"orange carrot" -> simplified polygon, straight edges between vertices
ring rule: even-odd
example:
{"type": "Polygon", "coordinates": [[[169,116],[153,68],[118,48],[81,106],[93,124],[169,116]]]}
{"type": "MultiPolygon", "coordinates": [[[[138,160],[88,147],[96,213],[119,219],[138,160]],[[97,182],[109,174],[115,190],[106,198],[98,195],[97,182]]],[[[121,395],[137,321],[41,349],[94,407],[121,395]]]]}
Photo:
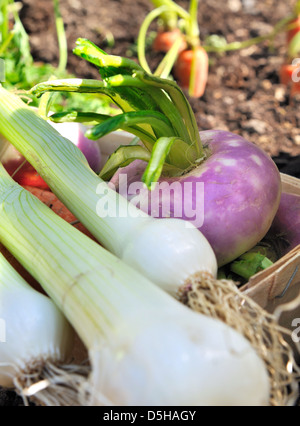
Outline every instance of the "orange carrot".
{"type": "Polygon", "coordinates": [[[49,189],[48,185],[46,183],[30,164],[30,163],[26,162],[13,176],[13,179],[18,183],[23,186],[28,186],[35,187],[43,189],[49,189]]]}
{"type": "Polygon", "coordinates": [[[178,83],[183,89],[190,90],[189,92],[190,96],[195,97],[200,97],[204,94],[207,82],[208,77],[209,65],[209,60],[207,52],[200,46],[198,46],[194,49],[186,49],[180,53],[176,62],[173,69],[174,75],[178,83]],[[195,67],[195,78],[194,85],[192,88],[190,87],[193,67],[193,62],[195,67]]]}
{"type": "Polygon", "coordinates": [[[179,51],[183,51],[186,47],[186,43],[181,32],[177,27],[176,29],[167,31],[162,31],[164,30],[159,31],[156,36],[153,43],[153,50],[157,52],[168,52],[171,48],[176,40],[180,37],[182,38],[182,46],[181,46],[179,51]]]}
{"type": "Polygon", "coordinates": [[[288,85],[292,84],[293,81],[292,78],[294,72],[299,66],[300,65],[284,64],[283,64],[280,69],[280,73],[279,77],[280,79],[280,83],[284,85],[288,85]]]}
{"type": "Polygon", "coordinates": [[[295,82],[292,84],[291,91],[291,97],[293,97],[298,94],[300,94],[300,82],[295,82]]]}
{"type": "Polygon", "coordinates": [[[300,16],[298,16],[298,17],[290,21],[289,25],[291,29],[287,31],[287,43],[288,45],[299,31],[300,33],[300,16]]]}

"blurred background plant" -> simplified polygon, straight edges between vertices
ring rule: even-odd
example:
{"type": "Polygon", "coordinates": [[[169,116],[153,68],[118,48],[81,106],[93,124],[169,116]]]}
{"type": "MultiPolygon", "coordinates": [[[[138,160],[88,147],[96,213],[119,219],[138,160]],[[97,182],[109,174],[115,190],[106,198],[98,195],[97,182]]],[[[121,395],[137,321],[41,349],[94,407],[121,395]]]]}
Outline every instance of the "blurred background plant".
{"type": "MultiPolygon", "coordinates": [[[[51,79],[59,78],[57,79],[75,77],[71,73],[67,71],[68,53],[68,48],[63,19],[60,12],[59,0],[53,0],[53,13],[55,17],[58,47],[59,49],[59,61],[57,67],[52,64],[34,60],[31,51],[29,35],[27,33],[21,21],[19,13],[22,8],[22,3],[11,0],[0,0],[0,57],[4,64],[4,74],[5,79],[2,83],[5,88],[9,90],[17,90],[20,94],[28,90],[37,83],[51,79]]],[[[51,108],[53,112],[58,112],[66,108],[80,110],[84,109],[87,102],[89,106],[89,110],[96,112],[104,111],[111,112],[111,106],[109,100],[103,96],[87,95],[79,97],[74,94],[57,94],[52,99],[51,108]]],[[[32,106],[38,106],[39,102],[35,97],[26,95],[23,99],[30,102],[32,106]]]]}
{"type": "Polygon", "coordinates": [[[297,94],[300,94],[300,26],[300,1],[298,0],[295,5],[294,9],[288,19],[286,30],[286,55],[283,63],[280,69],[280,81],[282,84],[287,86],[290,90],[291,97],[293,97],[297,94]]]}
{"type": "MultiPolygon", "coordinates": [[[[160,52],[164,54],[163,58],[155,70],[152,70],[153,74],[165,78],[174,78],[181,87],[187,91],[190,97],[198,98],[203,96],[207,82],[209,69],[210,55],[214,53],[220,55],[235,50],[242,50],[269,40],[271,48],[275,38],[279,33],[286,32],[287,36],[288,61],[299,53],[300,37],[300,1],[297,2],[292,13],[278,21],[269,33],[241,41],[235,41],[228,43],[225,37],[217,34],[211,34],[202,40],[198,20],[199,0],[189,0],[189,10],[184,9],[172,0],[150,0],[154,7],[145,18],[140,28],[137,44],[137,52],[139,61],[147,72],[151,72],[146,56],[154,52],[160,52]],[[156,21],[156,31],[148,31],[154,21],[156,21]]],[[[247,9],[253,7],[253,2],[245,3],[247,9]]],[[[289,73],[291,68],[290,64],[287,68],[289,73]]],[[[287,74],[290,81],[291,75],[287,74]]]]}

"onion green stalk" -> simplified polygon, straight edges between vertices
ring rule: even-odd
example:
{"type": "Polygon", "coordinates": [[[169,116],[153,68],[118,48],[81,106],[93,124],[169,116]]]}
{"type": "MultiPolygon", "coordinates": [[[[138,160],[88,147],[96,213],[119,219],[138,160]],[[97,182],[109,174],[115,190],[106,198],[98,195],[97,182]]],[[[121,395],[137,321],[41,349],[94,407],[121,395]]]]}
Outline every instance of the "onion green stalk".
{"type": "Polygon", "coordinates": [[[78,387],[81,381],[86,380],[88,368],[83,375],[85,368],[63,364],[71,359],[71,352],[73,348],[74,332],[70,325],[51,299],[32,288],[16,271],[0,252],[0,386],[15,388],[27,404],[27,396],[34,396],[35,402],[45,405],[60,405],[79,404],[78,395],[78,387]]]}
{"type": "Polygon", "coordinates": [[[149,278],[153,282],[175,296],[186,282],[196,279],[198,273],[207,272],[216,278],[217,270],[216,256],[206,238],[192,225],[180,219],[165,219],[161,221],[150,217],[120,195],[90,169],[84,156],[73,143],[65,139],[32,109],[23,103],[19,98],[0,87],[0,131],[34,167],[57,196],[84,225],[104,247],[149,278]]]}
{"type": "Polygon", "coordinates": [[[265,365],[247,340],[240,334],[221,321],[196,313],[176,300],[126,264],[58,216],[38,199],[14,182],[1,165],[0,172],[0,240],[43,287],[73,326],[88,349],[92,366],[88,389],[90,397],[84,404],[103,405],[197,405],[263,405],[269,402],[269,379],[265,365]]]}

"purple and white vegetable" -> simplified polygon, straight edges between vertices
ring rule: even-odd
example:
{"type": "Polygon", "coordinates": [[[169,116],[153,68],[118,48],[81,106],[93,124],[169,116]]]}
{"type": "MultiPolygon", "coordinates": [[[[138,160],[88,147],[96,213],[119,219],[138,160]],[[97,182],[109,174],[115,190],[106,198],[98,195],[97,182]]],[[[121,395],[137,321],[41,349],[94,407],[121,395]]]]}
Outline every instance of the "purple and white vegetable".
{"type": "Polygon", "coordinates": [[[281,196],[280,204],[268,236],[273,239],[281,241],[282,253],[280,254],[285,255],[299,245],[300,245],[300,197],[299,195],[283,192],[281,196]]]}
{"type": "Polygon", "coordinates": [[[101,158],[101,151],[99,146],[97,142],[87,138],[84,134],[85,134],[86,128],[82,124],[78,123],[55,123],[49,120],[49,123],[64,137],[68,139],[76,145],[82,152],[85,156],[91,168],[94,172],[98,173],[100,172],[101,158]]]}
{"type": "Polygon", "coordinates": [[[269,156],[254,144],[235,134],[229,132],[217,130],[200,132],[202,142],[207,152],[206,160],[190,171],[178,177],[167,177],[161,176],[156,187],[151,192],[145,187],[138,187],[138,193],[129,193],[134,183],[142,180],[147,163],[137,160],[126,167],[119,169],[111,180],[117,190],[149,214],[156,217],[179,217],[185,220],[191,220],[206,237],[213,248],[217,257],[219,266],[223,265],[231,261],[254,246],[263,238],[270,227],[278,207],[280,196],[280,175],[276,166],[269,156]],[[170,195],[170,191],[162,189],[162,182],[167,183],[174,193],[170,195]],[[167,197],[170,201],[168,211],[163,208],[167,197]],[[197,189],[197,184],[203,184],[203,193],[197,189]],[[178,181],[181,185],[171,185],[178,181]],[[194,217],[189,217],[189,213],[194,213],[194,217]],[[124,187],[127,183],[126,192],[124,187]]]}
{"type": "MultiPolygon", "coordinates": [[[[101,150],[97,142],[91,140],[85,137],[84,132],[85,134],[86,129],[81,123],[65,123],[57,124],[49,120],[49,123],[64,137],[68,139],[80,149],[85,156],[91,168],[94,172],[99,173],[101,166],[101,158],[102,160],[101,150]]],[[[0,141],[0,157],[3,165],[10,175],[13,175],[16,171],[26,160],[24,156],[12,145],[7,141],[2,138],[0,141]]]]}
{"type": "MultiPolygon", "coordinates": [[[[113,191],[117,189],[115,173],[121,170],[126,172],[127,183],[120,182],[125,189],[133,190],[134,196],[128,206],[123,197],[114,198],[113,193],[101,184],[97,189],[98,200],[97,204],[98,220],[92,220],[92,212],[85,226],[107,248],[165,288],[184,284],[187,278],[198,273],[203,265],[210,264],[209,270],[215,275],[214,258],[199,249],[199,257],[195,256],[196,244],[191,235],[198,231],[213,250],[219,266],[229,262],[253,247],[267,234],[278,208],[281,192],[281,181],[279,171],[271,158],[258,147],[238,135],[220,131],[199,132],[194,114],[188,101],[176,83],[147,74],[137,63],[129,59],[108,55],[88,40],[78,39],[74,53],[89,60],[98,67],[103,81],[75,79],[59,80],[42,83],[32,89],[31,93],[37,96],[53,92],[101,93],[107,95],[123,112],[114,116],[85,112],[67,112],[54,115],[50,120],[60,122],[78,122],[91,125],[85,135],[94,141],[118,129],[124,130],[138,137],[142,143],[119,147],[109,158],[100,173],[101,180],[110,181],[113,191]],[[163,241],[172,255],[169,267],[159,267],[163,241]],[[155,189],[163,180],[165,185],[162,189],[167,201],[159,196],[155,197],[155,189]],[[147,166],[142,174],[135,168],[137,160],[144,161],[147,166]],[[152,216],[166,218],[152,223],[148,221],[148,212],[152,216]],[[144,224],[138,216],[137,210],[146,215],[144,224]],[[147,208],[139,202],[150,198],[147,208]],[[166,280],[161,278],[166,272],[170,273],[166,280]],[[163,202],[164,211],[160,212],[160,202],[163,202]],[[191,267],[192,257],[196,262],[191,267]],[[174,191],[170,184],[176,184],[174,191]],[[131,164],[132,172],[127,169],[131,164]],[[174,281],[174,269],[177,276],[174,281]]],[[[64,197],[68,207],[84,224],[85,217],[79,210],[80,201],[71,204],[61,188],[56,187],[57,197],[64,197]]],[[[83,198],[88,199],[86,189],[83,198]]],[[[95,212],[95,204],[90,206],[95,212]]]]}

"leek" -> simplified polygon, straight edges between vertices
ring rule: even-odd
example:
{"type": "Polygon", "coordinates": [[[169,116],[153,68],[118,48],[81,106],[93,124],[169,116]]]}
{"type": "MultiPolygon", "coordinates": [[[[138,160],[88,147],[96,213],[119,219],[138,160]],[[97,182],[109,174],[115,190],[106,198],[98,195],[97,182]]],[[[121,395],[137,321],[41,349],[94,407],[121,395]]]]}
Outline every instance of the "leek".
{"type": "Polygon", "coordinates": [[[71,142],[64,138],[32,109],[26,105],[16,96],[0,87],[0,131],[33,166],[47,183],[53,192],[104,247],[146,276],[153,282],[175,296],[187,283],[196,280],[199,273],[207,272],[216,278],[217,272],[217,259],[208,241],[196,227],[180,219],[170,219],[158,220],[149,216],[122,197],[92,171],[80,150],[71,142]]]}
{"type": "MultiPolygon", "coordinates": [[[[266,367],[249,342],[240,334],[219,320],[196,313],[173,298],[98,244],[66,222],[30,193],[16,184],[0,164],[0,240],[42,286],[73,326],[88,349],[92,367],[89,383],[89,397],[85,403],[96,405],[198,405],[263,405],[268,403],[270,386],[266,367]]],[[[24,135],[29,131],[25,126],[24,135]]]]}

